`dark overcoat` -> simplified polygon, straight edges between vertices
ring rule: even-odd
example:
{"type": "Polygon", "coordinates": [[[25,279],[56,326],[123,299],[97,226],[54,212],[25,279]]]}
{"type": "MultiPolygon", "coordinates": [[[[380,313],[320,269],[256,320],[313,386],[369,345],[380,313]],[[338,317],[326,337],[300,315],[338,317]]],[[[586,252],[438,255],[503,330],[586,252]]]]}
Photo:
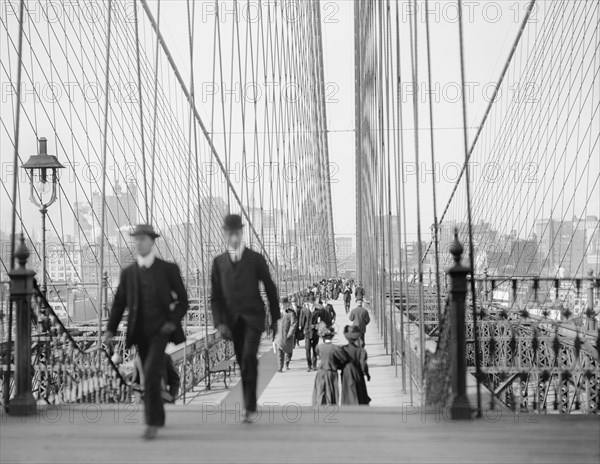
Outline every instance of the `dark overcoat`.
{"type": "Polygon", "coordinates": [[[343,368],[341,376],[342,382],[341,404],[346,405],[368,405],[371,400],[368,394],[365,380],[365,376],[368,376],[367,354],[365,350],[351,343],[342,347],[345,352],[349,361],[343,368]]]}
{"type": "Polygon", "coordinates": [[[211,278],[211,307],[214,325],[225,324],[230,328],[234,327],[238,318],[242,318],[248,326],[260,331],[264,331],[266,316],[265,303],[260,293],[259,282],[263,283],[268,302],[272,322],[277,322],[280,317],[279,299],[276,287],[271,277],[265,258],[259,253],[249,248],[245,248],[239,262],[233,263],[227,251],[215,258],[213,262],[211,278]]]}
{"type": "MultiPolygon", "coordinates": [[[[170,336],[169,341],[178,344],[186,340],[181,321],[188,308],[188,298],[178,265],[174,263],[165,261],[156,257],[152,266],[156,266],[156,270],[160,283],[156,291],[159,306],[164,310],[166,320],[175,323],[176,329],[170,336]]],[[[126,346],[128,347],[137,342],[140,298],[140,284],[139,277],[140,269],[138,263],[134,263],[122,270],[118,286],[113,303],[107,326],[108,330],[115,334],[126,308],[128,310],[127,323],[126,346]]]]}
{"type": "Polygon", "coordinates": [[[297,324],[295,312],[292,308],[288,308],[279,321],[278,331],[275,340],[277,347],[285,353],[292,353],[294,348],[297,324]]]}

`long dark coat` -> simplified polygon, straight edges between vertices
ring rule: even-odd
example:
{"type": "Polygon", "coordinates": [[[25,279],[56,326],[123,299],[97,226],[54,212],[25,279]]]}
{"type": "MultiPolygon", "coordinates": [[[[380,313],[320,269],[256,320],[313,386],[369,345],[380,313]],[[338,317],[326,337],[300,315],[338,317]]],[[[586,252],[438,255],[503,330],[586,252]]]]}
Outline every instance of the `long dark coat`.
{"type": "MultiPolygon", "coordinates": [[[[156,266],[160,281],[163,283],[156,289],[159,306],[164,310],[166,320],[174,322],[177,329],[171,334],[169,341],[177,344],[185,341],[185,336],[180,322],[188,308],[188,298],[178,265],[155,257],[152,267],[156,266]]],[[[140,296],[140,288],[139,277],[140,269],[138,263],[134,263],[122,270],[118,287],[116,292],[107,326],[107,330],[115,333],[122,318],[124,311],[128,308],[126,343],[127,348],[136,342],[136,330],[137,326],[140,296]]]]}
{"type": "Polygon", "coordinates": [[[367,354],[365,350],[353,344],[349,344],[342,347],[348,357],[349,361],[343,368],[341,377],[342,381],[341,405],[368,405],[371,400],[367,392],[365,377],[368,373],[367,354]]]}
{"type": "Polygon", "coordinates": [[[230,329],[234,327],[239,318],[243,319],[247,325],[262,332],[265,327],[266,311],[259,287],[259,282],[263,283],[268,302],[272,322],[276,322],[280,317],[279,299],[276,287],[271,277],[267,263],[263,255],[249,248],[245,248],[239,262],[233,263],[227,251],[214,259],[211,276],[211,308],[215,327],[221,324],[227,325],[230,329]]]}
{"type": "Polygon", "coordinates": [[[313,405],[333,405],[337,404],[339,397],[338,375],[337,371],[350,362],[348,355],[341,347],[322,342],[316,348],[316,352],[319,359],[318,366],[318,370],[315,379],[313,394],[313,405]]]}
{"type": "Polygon", "coordinates": [[[278,322],[279,326],[277,335],[275,341],[277,347],[285,353],[292,353],[295,345],[295,336],[297,324],[294,308],[288,308],[278,322]]]}

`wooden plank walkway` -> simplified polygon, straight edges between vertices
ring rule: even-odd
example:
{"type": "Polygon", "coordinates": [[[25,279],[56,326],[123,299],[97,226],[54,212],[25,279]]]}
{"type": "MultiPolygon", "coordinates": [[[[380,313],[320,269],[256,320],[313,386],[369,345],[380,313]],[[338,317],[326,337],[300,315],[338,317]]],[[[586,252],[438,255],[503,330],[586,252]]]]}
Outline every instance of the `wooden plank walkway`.
{"type": "Polygon", "coordinates": [[[242,424],[238,412],[194,406],[168,406],[167,411],[167,424],[154,442],[145,442],[140,437],[143,431],[143,411],[130,405],[110,406],[79,405],[67,407],[43,409],[38,416],[24,419],[0,415],[0,460],[3,464],[33,462],[78,463],[229,463],[233,462],[290,463],[324,462],[329,463],[401,463],[406,462],[443,463],[591,463],[598,464],[600,457],[599,445],[600,423],[597,416],[549,416],[519,417],[504,413],[497,418],[452,423],[442,416],[405,408],[374,408],[356,407],[317,412],[308,408],[274,408],[264,411],[256,424],[242,424]]]}

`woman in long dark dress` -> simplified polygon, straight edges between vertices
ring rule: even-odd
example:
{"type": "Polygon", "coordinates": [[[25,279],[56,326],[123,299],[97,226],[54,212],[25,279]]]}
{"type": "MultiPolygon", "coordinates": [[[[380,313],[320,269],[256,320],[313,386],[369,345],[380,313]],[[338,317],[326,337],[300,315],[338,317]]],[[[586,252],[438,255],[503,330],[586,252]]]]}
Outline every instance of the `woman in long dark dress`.
{"type": "Polygon", "coordinates": [[[341,376],[342,382],[341,405],[368,405],[371,400],[367,392],[365,377],[370,381],[370,376],[367,363],[367,353],[361,346],[361,333],[358,327],[350,326],[345,326],[344,331],[344,335],[349,343],[341,348],[346,353],[348,361],[343,368],[341,376]]]}
{"type": "Polygon", "coordinates": [[[333,405],[337,404],[339,398],[338,375],[337,371],[350,361],[342,347],[336,346],[332,344],[332,339],[336,333],[331,329],[323,329],[320,334],[323,341],[317,345],[316,352],[319,360],[317,373],[315,379],[313,394],[313,405],[333,405]]]}

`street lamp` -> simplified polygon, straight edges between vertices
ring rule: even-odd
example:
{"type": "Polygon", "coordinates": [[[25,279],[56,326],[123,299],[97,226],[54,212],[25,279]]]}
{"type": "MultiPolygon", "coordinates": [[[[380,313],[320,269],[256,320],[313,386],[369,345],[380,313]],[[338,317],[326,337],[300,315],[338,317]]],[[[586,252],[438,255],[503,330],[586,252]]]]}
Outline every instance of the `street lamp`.
{"type": "Polygon", "coordinates": [[[38,154],[30,156],[29,160],[21,167],[29,172],[30,184],[30,201],[39,208],[42,215],[42,273],[41,292],[46,296],[47,285],[46,284],[46,216],[48,207],[55,202],[57,196],[58,170],[65,167],[58,161],[56,156],[47,154],[47,138],[41,137],[38,141],[38,154]]]}

